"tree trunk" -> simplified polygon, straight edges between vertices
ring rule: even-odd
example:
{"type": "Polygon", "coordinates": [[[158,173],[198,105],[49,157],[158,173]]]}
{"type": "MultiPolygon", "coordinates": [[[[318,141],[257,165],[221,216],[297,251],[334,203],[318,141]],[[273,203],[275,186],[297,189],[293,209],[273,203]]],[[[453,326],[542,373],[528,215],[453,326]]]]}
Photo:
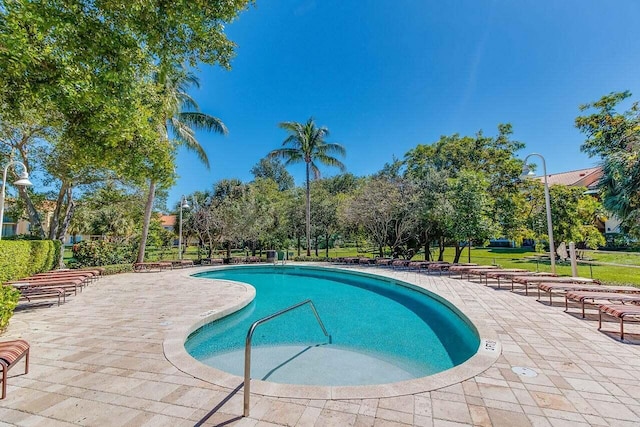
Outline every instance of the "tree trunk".
{"type": "Polygon", "coordinates": [[[319,237],[315,236],[315,245],[314,243],[315,249],[315,255],[317,258],[319,254],[318,253],[318,238],[319,237]]]}
{"type": "Polygon", "coordinates": [[[471,263],[471,238],[469,238],[468,241],[468,263],[471,263]]]}
{"type": "Polygon", "coordinates": [[[384,253],[383,246],[380,245],[379,248],[379,254],[381,258],[384,257],[384,253]]]}
{"type": "Polygon", "coordinates": [[[326,258],[329,258],[329,237],[330,237],[328,233],[326,235],[325,233],[326,250],[326,258]]]}
{"type": "Polygon", "coordinates": [[[226,257],[229,261],[231,258],[231,249],[230,242],[226,242],[225,244],[226,248],[226,257]]]}
{"type": "Polygon", "coordinates": [[[53,213],[48,235],[50,240],[55,240],[58,233],[58,229],[60,220],[60,214],[66,193],[67,188],[67,184],[63,182],[61,185],[56,202],[56,206],[53,213]]]}
{"type": "Polygon", "coordinates": [[[139,249],[137,258],[137,262],[144,262],[145,252],[149,229],[150,224],[155,193],[155,181],[151,180],[150,182],[149,191],[147,202],[145,208],[145,213],[142,232],[141,236],[139,249]]]}
{"type": "Polygon", "coordinates": [[[307,256],[311,257],[311,248],[310,225],[310,172],[309,161],[306,164],[306,232],[307,252],[307,256]]]}
{"type": "Polygon", "coordinates": [[[445,243],[444,238],[442,235],[439,240],[439,252],[438,261],[443,261],[444,252],[445,248],[445,243]]]}
{"type": "Polygon", "coordinates": [[[464,247],[460,247],[459,243],[456,240],[455,249],[455,255],[453,263],[459,263],[460,258],[464,247]]]}
{"type": "Polygon", "coordinates": [[[429,243],[430,243],[428,234],[425,230],[425,242],[424,246],[425,256],[425,261],[430,261],[432,260],[430,248],[429,243]]]}
{"type": "Polygon", "coordinates": [[[301,254],[301,239],[299,235],[297,237],[297,250],[298,258],[301,254]]]}
{"type": "Polygon", "coordinates": [[[63,258],[64,260],[64,237],[67,233],[76,205],[72,198],[72,188],[68,189],[67,202],[67,208],[65,213],[65,217],[59,230],[57,238],[61,242],[61,246],[60,255],[58,262],[58,267],[63,269],[64,265],[63,258]]]}
{"type": "Polygon", "coordinates": [[[19,195],[25,203],[27,208],[27,212],[31,226],[31,233],[33,234],[35,233],[39,238],[43,239],[45,238],[45,234],[41,220],[40,216],[32,201],[28,192],[25,187],[18,186],[19,195]]]}

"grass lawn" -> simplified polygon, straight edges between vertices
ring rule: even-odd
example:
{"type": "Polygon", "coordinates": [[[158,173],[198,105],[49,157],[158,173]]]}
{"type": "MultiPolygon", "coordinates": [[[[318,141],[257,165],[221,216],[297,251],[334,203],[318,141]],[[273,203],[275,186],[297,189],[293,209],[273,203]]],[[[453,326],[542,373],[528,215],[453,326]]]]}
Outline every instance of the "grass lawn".
{"type": "MultiPolygon", "coordinates": [[[[640,253],[618,252],[583,251],[585,257],[596,262],[616,263],[620,265],[590,265],[579,262],[578,267],[578,275],[584,277],[591,277],[607,284],[624,284],[640,286],[640,253]]],[[[551,263],[534,259],[535,256],[540,254],[528,249],[516,248],[471,248],[471,262],[485,265],[496,264],[504,268],[521,268],[536,271],[549,272],[551,263]]],[[[358,251],[354,247],[348,248],[333,248],[329,250],[329,257],[334,258],[356,256],[374,256],[369,252],[358,251]]],[[[570,263],[556,263],[556,274],[570,276],[571,272],[570,263]]],[[[184,255],[184,259],[198,259],[197,247],[190,246],[184,255]]],[[[163,259],[178,259],[177,247],[170,251],[165,251],[163,259]]],[[[453,261],[454,253],[454,248],[445,248],[444,261],[453,261]]],[[[148,249],[148,258],[154,260],[158,258],[158,253],[152,248],[148,249]]],[[[66,248],[64,254],[65,262],[70,260],[72,256],[70,249],[66,248]]],[[[464,249],[460,262],[468,262],[468,249],[464,249]]],[[[233,251],[231,256],[245,256],[245,251],[233,251]]],[[[224,252],[216,251],[213,257],[224,257],[224,252]]],[[[424,259],[424,254],[420,253],[413,258],[419,260],[424,259]]],[[[325,257],[325,250],[319,250],[319,257],[325,257]]],[[[297,257],[297,250],[288,249],[290,253],[297,257]]],[[[437,248],[431,252],[437,257],[437,248]]],[[[300,254],[305,255],[304,249],[300,254]]],[[[267,257],[264,250],[263,257],[267,257]]],[[[316,252],[312,251],[312,256],[316,252]]]]}

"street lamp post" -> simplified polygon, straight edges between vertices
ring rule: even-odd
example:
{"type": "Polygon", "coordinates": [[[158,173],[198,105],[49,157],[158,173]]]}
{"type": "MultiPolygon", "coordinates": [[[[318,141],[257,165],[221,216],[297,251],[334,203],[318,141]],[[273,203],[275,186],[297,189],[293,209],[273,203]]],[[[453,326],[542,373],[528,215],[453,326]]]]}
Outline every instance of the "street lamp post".
{"type": "Polygon", "coordinates": [[[8,170],[11,165],[21,165],[24,171],[20,174],[20,178],[16,181],[14,183],[15,186],[23,186],[21,187],[31,186],[32,184],[29,180],[29,175],[26,166],[22,162],[16,161],[10,161],[5,167],[3,172],[2,187],[0,194],[0,239],[2,238],[3,222],[5,198],[5,194],[6,182],[8,170]]]}
{"type": "Polygon", "coordinates": [[[182,250],[182,225],[183,209],[189,209],[189,206],[186,197],[183,195],[181,198],[179,213],[179,258],[181,261],[183,257],[182,250]]]}
{"type": "Polygon", "coordinates": [[[555,249],[553,235],[553,229],[551,211],[549,188],[547,178],[546,163],[544,157],[540,154],[536,153],[528,154],[524,160],[523,170],[521,177],[528,178],[534,175],[526,163],[530,156],[537,156],[541,159],[543,168],[544,180],[545,197],[547,220],[550,251],[551,273],[556,274],[555,255],[555,249]]]}

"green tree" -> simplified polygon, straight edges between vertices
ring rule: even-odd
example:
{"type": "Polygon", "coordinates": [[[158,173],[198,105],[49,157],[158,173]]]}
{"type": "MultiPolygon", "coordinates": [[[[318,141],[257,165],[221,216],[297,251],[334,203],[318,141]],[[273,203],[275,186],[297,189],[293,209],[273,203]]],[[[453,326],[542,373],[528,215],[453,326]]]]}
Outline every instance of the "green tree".
{"type": "Polygon", "coordinates": [[[326,127],[318,128],[311,117],[306,123],[288,122],[280,123],[280,127],[290,134],[283,143],[283,147],[272,151],[267,156],[271,158],[281,158],[285,160],[285,166],[292,164],[304,162],[306,169],[305,181],[306,191],[306,228],[307,256],[311,255],[310,249],[311,229],[311,203],[310,186],[311,172],[314,179],[320,178],[321,174],[317,163],[338,167],[342,172],[346,169],[343,163],[333,155],[339,155],[344,156],[347,152],[341,144],[325,142],[325,138],[330,133],[326,127]]]}
{"type": "Polygon", "coordinates": [[[278,158],[262,158],[257,164],[253,166],[250,172],[252,173],[255,179],[271,179],[278,184],[278,191],[285,191],[294,187],[294,180],[290,173],[286,169],[285,167],[278,158]]]}
{"type": "Polygon", "coordinates": [[[448,236],[453,240],[455,247],[454,263],[458,263],[463,249],[459,243],[466,240],[470,251],[473,240],[481,242],[491,236],[496,229],[490,215],[490,200],[486,190],[487,186],[482,175],[474,172],[464,171],[456,178],[451,180],[447,194],[447,198],[455,208],[449,219],[448,236]]]}
{"type": "Polygon", "coordinates": [[[629,91],[608,94],[595,102],[583,105],[579,108],[583,112],[595,110],[593,113],[577,117],[575,122],[576,126],[587,137],[580,149],[591,157],[598,157],[602,160],[603,174],[599,184],[602,195],[604,207],[621,219],[621,228],[635,236],[640,236],[640,107],[638,102],[633,103],[629,110],[621,113],[617,111],[618,105],[632,95],[629,91]]]}
{"type": "Polygon", "coordinates": [[[62,129],[64,139],[77,145],[87,155],[101,160],[106,164],[117,164],[133,141],[132,135],[149,128],[148,121],[154,117],[144,107],[155,90],[148,78],[157,64],[184,63],[194,66],[201,63],[229,67],[235,46],[224,34],[225,23],[230,22],[252,2],[248,0],[234,0],[195,5],[192,1],[177,0],[169,4],[156,0],[145,1],[132,7],[117,0],[96,1],[46,0],[18,0],[3,2],[0,11],[0,106],[20,118],[26,108],[42,113],[51,110],[61,115],[65,125],[62,129]]]}
{"type": "MultiPolygon", "coordinates": [[[[192,87],[199,87],[199,82],[196,76],[181,66],[174,65],[165,68],[157,74],[155,79],[162,88],[160,95],[162,100],[159,120],[162,140],[170,142],[174,147],[184,147],[196,153],[201,161],[209,168],[209,163],[206,153],[195,137],[195,130],[201,130],[223,134],[227,134],[227,129],[220,119],[201,112],[195,100],[187,92],[192,87]]],[[[146,243],[155,194],[156,179],[151,176],[147,202],[145,208],[145,213],[142,234],[138,253],[137,262],[142,262],[144,258],[146,243]]]]}

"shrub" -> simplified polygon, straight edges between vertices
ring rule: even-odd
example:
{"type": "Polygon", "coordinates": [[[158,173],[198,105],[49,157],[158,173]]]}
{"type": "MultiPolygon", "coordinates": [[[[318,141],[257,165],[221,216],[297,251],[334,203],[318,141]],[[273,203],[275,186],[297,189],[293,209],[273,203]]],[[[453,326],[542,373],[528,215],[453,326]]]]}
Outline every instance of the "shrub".
{"type": "Polygon", "coordinates": [[[77,267],[85,267],[102,266],[118,264],[133,263],[133,258],[131,248],[127,245],[120,244],[104,241],[85,241],[73,245],[72,250],[77,267]]]}
{"type": "Polygon", "coordinates": [[[20,294],[20,292],[11,286],[0,286],[0,332],[3,332],[6,328],[13,313],[14,309],[17,305],[20,294]]]}
{"type": "Polygon", "coordinates": [[[29,241],[10,241],[2,240],[0,243],[0,282],[3,282],[24,277],[28,275],[31,261],[31,247],[29,241]]]}
{"type": "Polygon", "coordinates": [[[132,272],[133,270],[133,266],[130,262],[125,264],[106,265],[105,264],[104,269],[103,275],[110,275],[128,272],[132,272]]]}

